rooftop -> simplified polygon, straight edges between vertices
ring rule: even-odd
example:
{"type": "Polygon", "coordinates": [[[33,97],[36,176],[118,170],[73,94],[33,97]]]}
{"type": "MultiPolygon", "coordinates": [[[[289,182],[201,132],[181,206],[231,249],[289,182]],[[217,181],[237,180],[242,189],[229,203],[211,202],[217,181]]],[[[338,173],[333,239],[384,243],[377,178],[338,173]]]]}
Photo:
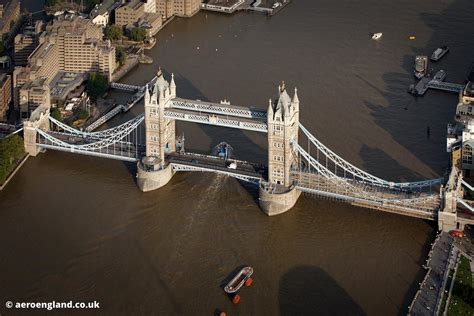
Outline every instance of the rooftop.
{"type": "Polygon", "coordinates": [[[119,6],[120,6],[120,1],[112,0],[104,0],[102,3],[98,4],[94,7],[90,13],[90,17],[93,18],[97,16],[111,11],[119,6]]]}

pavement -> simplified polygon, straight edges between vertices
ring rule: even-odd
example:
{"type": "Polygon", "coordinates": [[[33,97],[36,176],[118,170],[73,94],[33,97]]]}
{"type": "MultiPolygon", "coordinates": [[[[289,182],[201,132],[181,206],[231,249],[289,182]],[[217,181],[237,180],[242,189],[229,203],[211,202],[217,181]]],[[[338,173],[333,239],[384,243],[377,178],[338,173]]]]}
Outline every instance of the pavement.
{"type": "Polygon", "coordinates": [[[426,276],[420,284],[420,287],[410,307],[409,315],[435,315],[441,303],[444,289],[446,284],[450,268],[454,266],[457,256],[456,248],[453,246],[454,238],[447,233],[442,232],[437,237],[432,245],[427,262],[423,267],[428,270],[426,276]]]}

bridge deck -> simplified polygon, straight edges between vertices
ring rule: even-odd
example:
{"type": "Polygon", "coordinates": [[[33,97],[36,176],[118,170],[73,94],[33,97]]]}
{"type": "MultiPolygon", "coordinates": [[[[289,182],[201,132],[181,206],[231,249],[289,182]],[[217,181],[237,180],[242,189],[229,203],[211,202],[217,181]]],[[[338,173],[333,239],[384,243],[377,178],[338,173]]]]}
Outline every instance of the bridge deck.
{"type": "Polygon", "coordinates": [[[312,194],[344,201],[357,206],[369,208],[394,213],[432,220],[436,218],[440,203],[439,196],[436,194],[413,193],[393,191],[364,185],[336,179],[329,180],[317,174],[302,172],[293,172],[292,176],[301,191],[312,194]]]}
{"type": "Polygon", "coordinates": [[[190,153],[171,153],[166,156],[170,164],[194,167],[197,170],[202,169],[203,172],[208,170],[233,176],[237,176],[238,178],[242,178],[241,176],[248,178],[252,178],[259,181],[265,173],[266,169],[262,166],[244,161],[232,160],[225,161],[225,160],[219,157],[190,153]],[[236,169],[231,169],[227,168],[228,161],[232,161],[236,163],[237,167],[236,169]]]}

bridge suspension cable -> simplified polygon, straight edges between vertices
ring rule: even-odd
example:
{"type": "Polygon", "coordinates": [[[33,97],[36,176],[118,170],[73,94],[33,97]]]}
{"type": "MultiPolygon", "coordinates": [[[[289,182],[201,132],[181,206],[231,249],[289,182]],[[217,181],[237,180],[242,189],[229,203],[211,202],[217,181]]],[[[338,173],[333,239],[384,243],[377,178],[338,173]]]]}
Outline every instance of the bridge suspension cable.
{"type": "Polygon", "coordinates": [[[413,189],[419,189],[442,183],[443,178],[439,178],[431,180],[414,182],[403,182],[399,183],[391,182],[382,179],[362,170],[346,161],[324,145],[315,137],[300,123],[299,126],[302,132],[307,136],[309,141],[317,148],[319,155],[319,151],[336,166],[341,168],[346,173],[352,174],[354,179],[356,178],[363,182],[373,185],[390,188],[413,189]]]}
{"type": "Polygon", "coordinates": [[[50,116],[49,119],[52,123],[65,131],[69,132],[70,134],[75,135],[81,137],[86,137],[94,139],[106,139],[112,136],[125,130],[130,130],[130,126],[136,126],[141,123],[144,119],[144,114],[141,114],[136,117],[118,126],[101,131],[93,132],[87,132],[78,130],[71,127],[57,120],[50,116]]]}

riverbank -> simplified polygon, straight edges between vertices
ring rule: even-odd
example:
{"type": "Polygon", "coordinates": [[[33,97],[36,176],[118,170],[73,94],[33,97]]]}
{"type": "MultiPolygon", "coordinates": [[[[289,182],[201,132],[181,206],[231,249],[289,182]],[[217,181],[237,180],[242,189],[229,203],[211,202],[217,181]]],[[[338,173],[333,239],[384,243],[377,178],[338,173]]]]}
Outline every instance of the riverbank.
{"type": "Polygon", "coordinates": [[[8,184],[13,178],[15,175],[20,169],[24,164],[29,157],[29,154],[26,154],[17,164],[16,166],[9,175],[6,179],[0,186],[0,191],[2,191],[8,184]]]}
{"type": "Polygon", "coordinates": [[[450,272],[453,268],[456,262],[457,254],[457,249],[454,245],[454,238],[447,233],[441,232],[436,238],[429,253],[426,263],[423,267],[428,270],[412,302],[409,307],[408,315],[437,315],[441,308],[444,300],[445,289],[447,286],[450,272]]]}

